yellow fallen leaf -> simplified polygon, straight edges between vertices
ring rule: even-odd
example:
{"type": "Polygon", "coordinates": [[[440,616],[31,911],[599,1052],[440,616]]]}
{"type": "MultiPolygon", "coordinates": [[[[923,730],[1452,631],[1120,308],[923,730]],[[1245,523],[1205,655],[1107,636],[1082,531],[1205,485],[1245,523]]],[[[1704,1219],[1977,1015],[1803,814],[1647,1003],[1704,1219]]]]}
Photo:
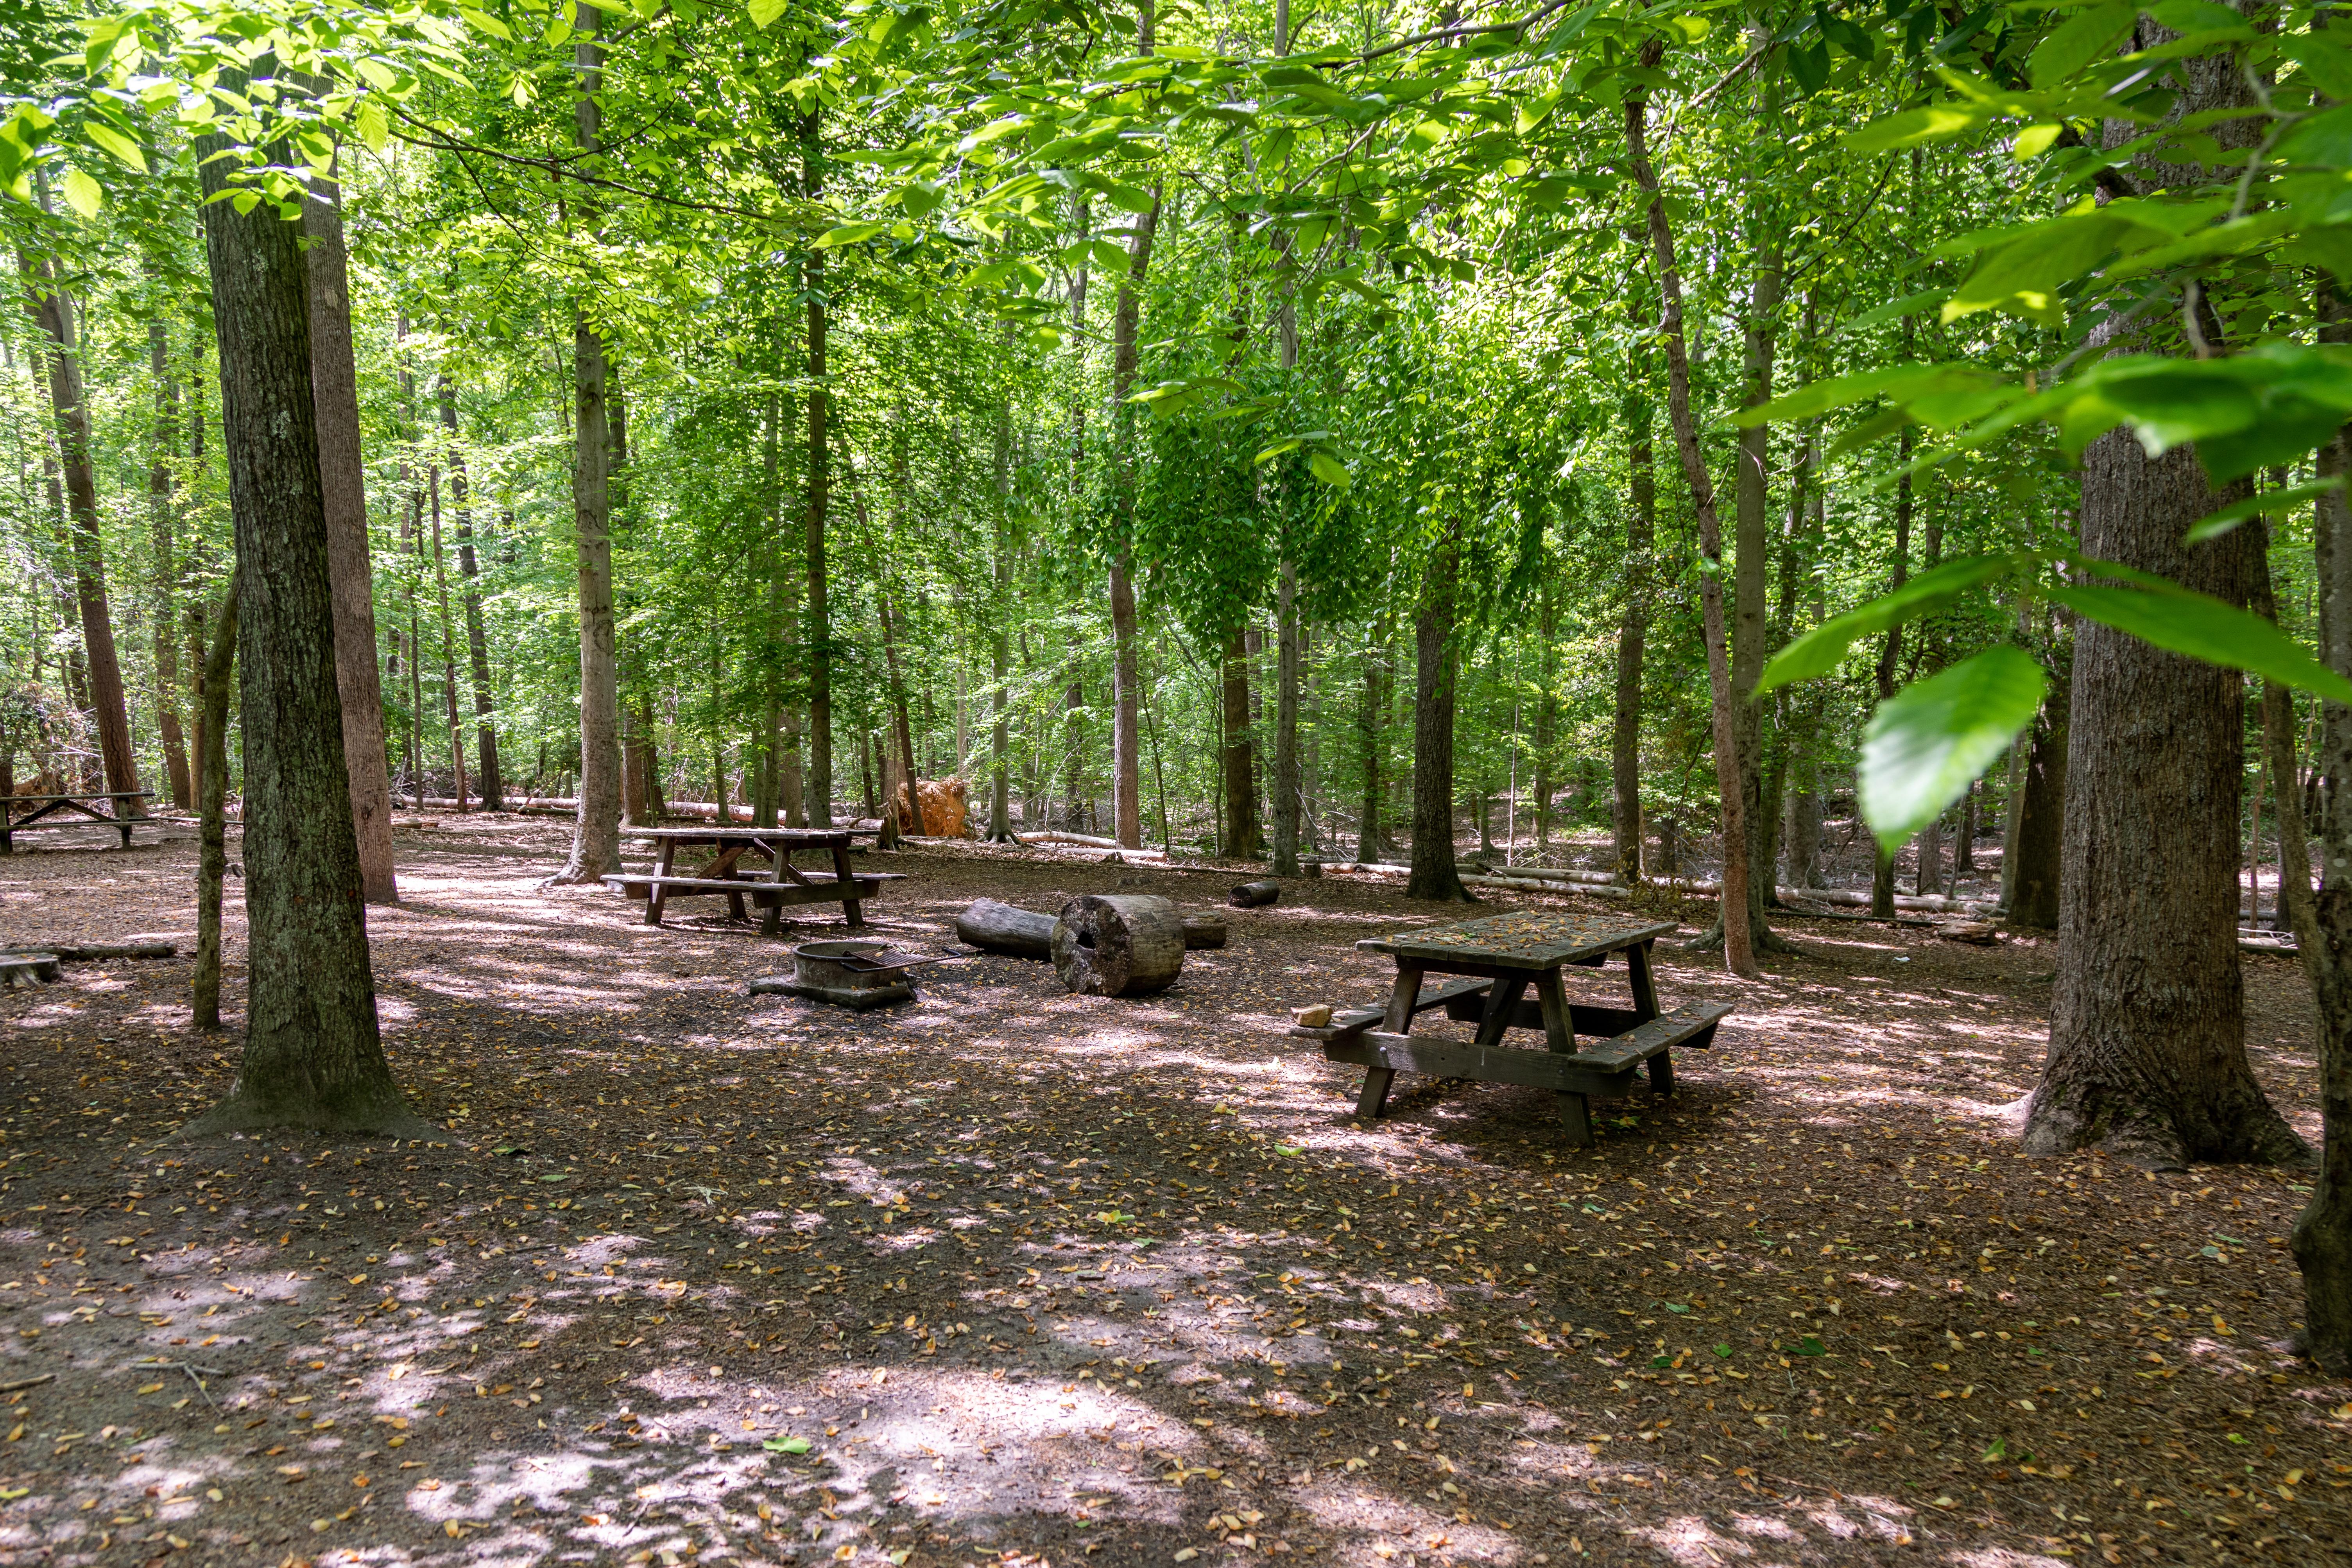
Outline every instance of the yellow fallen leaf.
{"type": "Polygon", "coordinates": [[[159,1382],[140,1386],[136,1391],[139,1394],[144,1394],[159,1392],[164,1386],[163,1383],[159,1382]]]}
{"type": "Polygon", "coordinates": [[[387,1373],[388,1380],[396,1381],[405,1376],[410,1370],[409,1363],[399,1363],[389,1369],[387,1373]]]}

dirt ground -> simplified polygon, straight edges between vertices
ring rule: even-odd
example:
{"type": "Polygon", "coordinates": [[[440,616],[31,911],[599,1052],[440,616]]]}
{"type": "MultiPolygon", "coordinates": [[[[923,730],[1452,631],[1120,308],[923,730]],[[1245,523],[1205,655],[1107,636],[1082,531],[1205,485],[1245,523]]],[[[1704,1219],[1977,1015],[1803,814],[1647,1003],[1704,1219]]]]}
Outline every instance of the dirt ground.
{"type": "MultiPolygon", "coordinates": [[[[1381,1123],[1351,1117],[1356,1074],[1282,1033],[1292,1006],[1373,1000],[1388,973],[1354,939],[1463,912],[1408,903],[1372,879],[1297,881],[1148,1001],[1070,997],[1045,964],[981,956],[922,970],[917,1003],[862,1016],[743,988],[786,965],[782,945],[689,902],[658,931],[610,894],[535,887],[562,859],[562,823],[448,816],[398,829],[404,903],[370,915],[388,1054],[438,1142],[172,1140],[231,1079],[236,1037],[191,1028],[187,960],[69,963],[62,983],[0,996],[0,1564],[198,1563],[1210,1563],[1272,1557],[1378,1568],[1444,1564],[2338,1562],[2352,1552],[2352,1388],[2320,1382],[2286,1352],[2301,1295],[2284,1238],[2304,1190],[2292,1173],[2020,1158],[2009,1132],[2042,1051],[2051,946],[1960,947],[1921,929],[1801,919],[1759,986],[1661,943],[1663,996],[1737,1004],[1712,1052],[1681,1052],[1675,1096],[1595,1103],[1601,1145],[1570,1150],[1541,1092],[1406,1079],[1381,1123]]],[[[192,844],[54,849],[0,861],[0,941],[192,939],[192,844]]],[[[1204,909],[1234,877],[1100,865],[1097,856],[927,847],[886,858],[908,875],[872,908],[883,935],[938,949],[975,895],[1049,910],[1079,891],[1155,890],[1204,909]]],[[[2307,1138],[2317,1134],[2306,995],[2290,960],[2247,959],[2250,1041],[2263,1080],[2307,1138]]],[[[1581,995],[1615,999],[1616,968],[1570,972],[1581,995]]]]}

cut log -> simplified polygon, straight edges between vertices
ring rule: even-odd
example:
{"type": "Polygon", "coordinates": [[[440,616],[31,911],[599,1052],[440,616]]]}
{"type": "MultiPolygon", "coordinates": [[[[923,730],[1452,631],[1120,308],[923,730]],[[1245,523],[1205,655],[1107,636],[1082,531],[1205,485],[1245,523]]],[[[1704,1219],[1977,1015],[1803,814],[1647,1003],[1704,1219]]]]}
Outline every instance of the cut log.
{"type": "Polygon", "coordinates": [[[16,989],[55,981],[59,977],[59,962],[56,954],[47,952],[0,953],[0,988],[16,989]]]}
{"type": "Polygon", "coordinates": [[[1272,879],[1263,879],[1235,886],[1231,891],[1228,900],[1229,906],[1236,908],[1254,908],[1272,906],[1277,901],[1280,892],[1280,883],[1272,879]]]}
{"type": "Polygon", "coordinates": [[[1165,989],[1179,977],[1185,949],[1183,922],[1170,900],[1147,894],[1078,897],[1065,905],[1052,930],[1052,959],[1062,980],[1072,994],[1129,996],[1150,994],[1165,989]]]}
{"type": "Polygon", "coordinates": [[[175,946],[168,942],[156,942],[121,944],[75,945],[44,945],[41,950],[68,962],[121,959],[159,959],[175,956],[175,946]]]}
{"type": "Polygon", "coordinates": [[[994,900],[977,900],[957,916],[954,926],[959,940],[987,952],[1043,961],[1051,959],[1055,919],[1050,915],[1021,910],[994,900]]]}
{"type": "Polygon", "coordinates": [[[1228,930],[1223,918],[1212,914],[1189,914],[1182,917],[1184,945],[1187,950],[1221,949],[1227,944],[1228,930]]]}
{"type": "Polygon", "coordinates": [[[1937,934],[1945,940],[1983,946],[1996,945],[2001,939],[2003,934],[2000,928],[1989,921],[1970,921],[1937,927],[1937,934]]]}

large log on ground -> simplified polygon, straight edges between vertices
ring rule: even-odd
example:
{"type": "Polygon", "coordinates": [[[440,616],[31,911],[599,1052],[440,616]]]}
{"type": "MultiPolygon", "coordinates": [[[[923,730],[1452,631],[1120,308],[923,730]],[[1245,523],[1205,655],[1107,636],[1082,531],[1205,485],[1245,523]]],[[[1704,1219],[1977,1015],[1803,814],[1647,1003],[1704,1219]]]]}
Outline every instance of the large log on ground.
{"type": "Polygon", "coordinates": [[[1184,945],[1187,950],[1221,949],[1226,945],[1228,934],[1226,924],[1221,917],[1212,914],[1194,914],[1182,916],[1184,945]]]}
{"type": "Polygon", "coordinates": [[[1053,916],[1022,910],[991,899],[975,900],[956,917],[955,927],[959,940],[984,951],[1031,959],[1046,960],[1052,958],[1052,938],[1055,923],[1053,916]]]}
{"type": "Polygon", "coordinates": [[[1229,906],[1238,908],[1252,908],[1271,906],[1277,901],[1280,891],[1280,884],[1271,879],[1237,885],[1232,889],[1228,900],[1229,906]]]}
{"type": "Polygon", "coordinates": [[[1179,977],[1185,949],[1183,922],[1170,900],[1147,894],[1078,897],[1065,905],[1052,930],[1052,959],[1064,984],[1073,994],[1135,996],[1162,991],[1179,977]]]}

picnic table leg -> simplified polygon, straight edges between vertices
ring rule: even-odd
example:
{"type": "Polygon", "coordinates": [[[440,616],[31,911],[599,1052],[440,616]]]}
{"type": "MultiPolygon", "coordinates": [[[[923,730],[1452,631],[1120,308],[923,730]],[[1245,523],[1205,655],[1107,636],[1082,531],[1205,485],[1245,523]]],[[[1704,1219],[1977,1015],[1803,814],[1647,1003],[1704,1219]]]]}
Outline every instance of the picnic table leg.
{"type": "MultiPolygon", "coordinates": [[[[649,890],[645,923],[658,927],[662,922],[666,889],[657,881],[649,890]]],[[[664,837],[657,857],[657,877],[667,878],[671,874],[675,860],[676,840],[664,837]]]]}
{"type": "Polygon", "coordinates": [[[1673,1093],[1674,1081],[1670,1050],[1659,1052],[1648,1059],[1646,1067],[1650,1086],[1654,1093],[1662,1096],[1673,1093]]]}
{"type": "Polygon", "coordinates": [[[1644,941],[1625,950],[1628,962],[1634,1010],[1643,1023],[1661,1016],[1651,963],[1652,942],[1644,941]]]}
{"type": "Polygon", "coordinates": [[[856,882],[846,843],[835,846],[832,852],[838,887],[845,892],[843,900],[848,927],[854,930],[862,929],[865,924],[862,915],[860,900],[855,896],[856,882]]]}
{"type": "MultiPolygon", "coordinates": [[[[779,884],[785,882],[784,867],[789,856],[789,846],[782,844],[769,845],[772,862],[770,882],[779,884]]],[[[761,921],[761,935],[773,937],[780,934],[782,902],[780,899],[763,910],[761,921]]]]}
{"type": "MultiPolygon", "coordinates": [[[[1383,1030],[1388,1033],[1409,1034],[1423,975],[1421,967],[1400,963],[1383,1022],[1383,1030]]],[[[1381,1116],[1396,1074],[1393,1068],[1369,1067],[1360,1094],[1356,1114],[1370,1120],[1381,1116]]]]}
{"type": "Polygon", "coordinates": [[[127,849],[131,847],[131,826],[130,822],[124,821],[117,825],[122,848],[127,849]]]}
{"type": "Polygon", "coordinates": [[[1495,1047],[1501,1044],[1520,1000],[1528,984],[1528,976],[1523,973],[1499,976],[1491,986],[1474,1044],[1481,1047],[1495,1047]]]}
{"type": "MultiPolygon", "coordinates": [[[[1559,970],[1553,967],[1536,975],[1536,984],[1546,1033],[1547,1048],[1553,1052],[1572,1055],[1576,1049],[1572,1021],[1559,970]]],[[[1571,1146],[1590,1146],[1593,1142],[1587,1096],[1580,1093],[1562,1090],[1557,1097],[1564,1131],[1571,1146]]]]}

